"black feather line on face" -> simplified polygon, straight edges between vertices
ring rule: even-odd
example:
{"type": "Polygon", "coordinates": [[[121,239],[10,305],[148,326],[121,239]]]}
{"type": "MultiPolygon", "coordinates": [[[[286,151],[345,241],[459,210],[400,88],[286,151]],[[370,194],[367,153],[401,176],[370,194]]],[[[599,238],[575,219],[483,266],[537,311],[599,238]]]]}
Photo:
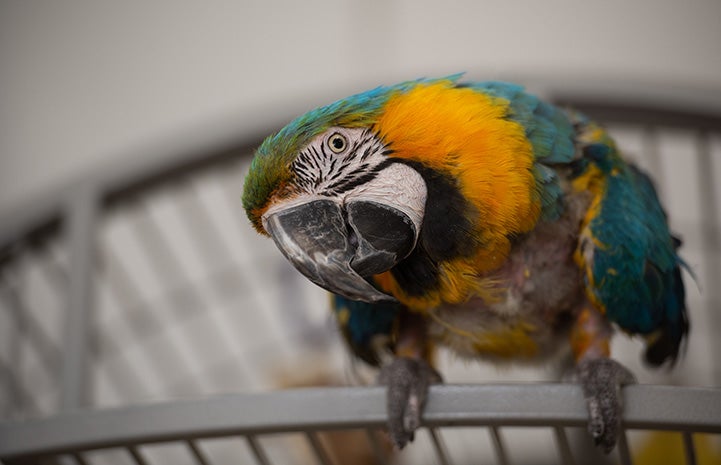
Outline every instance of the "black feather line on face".
{"type": "Polygon", "coordinates": [[[358,151],[363,144],[364,140],[360,139],[355,141],[352,147],[347,151],[342,160],[344,165],[351,163],[358,155],[358,151]]]}
{"type": "Polygon", "coordinates": [[[312,167],[316,169],[320,169],[320,164],[319,166],[318,160],[320,157],[320,155],[316,147],[311,146],[312,156],[309,152],[308,155],[309,162],[313,163],[312,164],[312,167]]]}
{"type": "Polygon", "coordinates": [[[333,158],[330,162],[329,171],[329,179],[331,180],[337,178],[341,173],[338,171],[336,171],[336,167],[337,159],[333,158]]]}
{"type": "Polygon", "coordinates": [[[367,164],[362,165],[356,170],[337,182],[328,186],[328,195],[338,195],[353,189],[353,188],[371,181],[376,178],[379,173],[395,161],[389,159],[383,161],[371,170],[367,172],[368,166],[367,164]]]}
{"type": "Polygon", "coordinates": [[[367,129],[352,143],[352,146],[341,156],[327,152],[325,142],[318,145],[312,145],[303,150],[292,163],[291,169],[295,174],[295,185],[302,190],[310,191],[324,183],[331,183],[317,194],[321,195],[332,196],[344,193],[364,183],[372,181],[376,177],[378,172],[389,165],[385,160],[375,167],[365,162],[371,156],[378,153],[385,155],[392,152],[380,141],[379,134],[367,129]],[[355,161],[361,165],[350,171],[349,169],[355,161]]]}
{"type": "MultiPolygon", "coordinates": [[[[325,144],[321,144],[320,147],[322,155],[322,158],[324,162],[329,159],[328,153],[326,151],[326,146],[325,144]]],[[[317,151],[314,147],[314,150],[317,154],[317,151]]]]}

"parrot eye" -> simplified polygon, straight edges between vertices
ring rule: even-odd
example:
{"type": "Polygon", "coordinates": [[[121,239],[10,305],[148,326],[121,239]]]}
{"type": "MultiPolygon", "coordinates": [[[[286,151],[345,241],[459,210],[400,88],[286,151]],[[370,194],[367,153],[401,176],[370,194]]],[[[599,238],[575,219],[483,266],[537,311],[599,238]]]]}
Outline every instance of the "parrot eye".
{"type": "Polygon", "coordinates": [[[335,153],[341,153],[346,149],[347,145],[347,140],[344,136],[339,133],[334,133],[327,139],[327,144],[331,151],[335,153]]]}

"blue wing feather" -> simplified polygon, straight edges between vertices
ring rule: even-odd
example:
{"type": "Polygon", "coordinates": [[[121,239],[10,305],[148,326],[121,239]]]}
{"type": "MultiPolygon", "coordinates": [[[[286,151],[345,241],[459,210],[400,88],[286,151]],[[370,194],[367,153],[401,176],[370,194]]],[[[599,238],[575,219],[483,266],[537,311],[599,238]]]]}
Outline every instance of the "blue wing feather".
{"type": "Polygon", "coordinates": [[[591,269],[593,276],[592,292],[605,308],[607,317],[628,332],[651,335],[645,358],[651,364],[658,365],[668,360],[674,361],[682,341],[689,329],[685,306],[685,293],[680,270],[682,263],[676,252],[678,242],[669,231],[666,215],[661,206],[651,180],[637,168],[622,161],[612,145],[598,143],[589,145],[585,152],[604,173],[606,184],[599,210],[588,226],[599,245],[594,248],[591,269]]]}
{"type": "Polygon", "coordinates": [[[401,308],[400,304],[394,303],[370,303],[351,300],[341,296],[332,294],[332,306],[344,338],[355,355],[370,364],[377,366],[380,362],[378,350],[382,345],[391,346],[393,337],[393,333],[401,308]]]}

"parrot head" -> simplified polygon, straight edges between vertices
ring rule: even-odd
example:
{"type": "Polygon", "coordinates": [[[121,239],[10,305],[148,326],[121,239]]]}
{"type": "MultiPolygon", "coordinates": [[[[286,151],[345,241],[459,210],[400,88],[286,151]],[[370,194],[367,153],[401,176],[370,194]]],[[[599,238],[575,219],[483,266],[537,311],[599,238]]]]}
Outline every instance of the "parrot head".
{"type": "Polygon", "coordinates": [[[425,183],[417,171],[393,159],[391,146],[375,128],[375,118],[392,89],[380,88],[316,110],[297,119],[277,134],[266,139],[258,150],[245,184],[244,205],[253,224],[259,232],[270,235],[286,258],[311,281],[332,292],[352,299],[372,302],[394,300],[391,296],[381,292],[368,281],[371,276],[389,270],[413,250],[421,227],[426,197],[425,183]]]}
{"type": "Polygon", "coordinates": [[[311,111],[299,117],[267,139],[258,148],[245,181],[242,203],[253,226],[262,234],[271,236],[284,256],[309,279],[327,290],[350,299],[368,302],[422,299],[464,299],[464,276],[472,274],[466,262],[477,259],[478,243],[486,245],[486,259],[497,264],[509,247],[508,236],[531,228],[540,209],[532,171],[532,150],[520,125],[507,119],[508,102],[455,83],[458,76],[410,81],[361,93],[311,111]],[[484,224],[477,224],[477,218],[485,218],[484,224]]]}

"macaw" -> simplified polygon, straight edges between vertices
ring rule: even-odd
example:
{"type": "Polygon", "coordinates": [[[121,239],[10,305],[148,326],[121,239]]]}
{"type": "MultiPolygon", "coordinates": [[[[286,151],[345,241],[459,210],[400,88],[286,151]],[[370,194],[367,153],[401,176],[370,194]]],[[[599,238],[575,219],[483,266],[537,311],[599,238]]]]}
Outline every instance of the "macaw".
{"type": "Polygon", "coordinates": [[[432,364],[434,347],[444,345],[461,357],[501,362],[513,360],[540,363],[564,356],[574,362],[572,369],[582,388],[589,413],[589,433],[606,453],[614,448],[619,428],[622,386],[636,381],[632,373],[610,357],[609,342],[615,329],[646,338],[645,360],[651,365],[674,364],[689,329],[678,249],[681,242],[672,235],[650,178],[623,158],[607,131],[582,113],[551,105],[514,84],[499,82],[464,82],[456,75],[438,79],[421,79],[373,89],[307,112],[265,140],[256,152],[245,181],[242,203],[257,232],[271,236],[284,256],[308,279],[331,292],[334,310],[343,334],[355,355],[373,365],[380,365],[380,381],[388,386],[388,429],[394,444],[403,448],[419,425],[429,385],[442,380],[432,364]]]}

